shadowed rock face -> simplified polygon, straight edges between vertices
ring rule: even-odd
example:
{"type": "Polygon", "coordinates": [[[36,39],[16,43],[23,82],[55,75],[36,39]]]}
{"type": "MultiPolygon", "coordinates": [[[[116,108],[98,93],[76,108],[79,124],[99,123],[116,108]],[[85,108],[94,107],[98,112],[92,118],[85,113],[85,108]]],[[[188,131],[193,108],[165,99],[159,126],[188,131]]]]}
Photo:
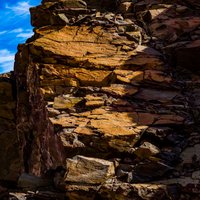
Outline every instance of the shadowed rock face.
{"type": "Polygon", "coordinates": [[[19,155],[19,141],[17,137],[16,126],[15,110],[16,108],[16,94],[12,91],[14,91],[14,82],[13,75],[9,74],[5,75],[0,75],[0,144],[1,142],[0,149],[0,164],[1,162],[0,171],[0,179],[6,181],[16,181],[21,172],[22,166],[20,153],[19,155]]]}
{"type": "MultiPolygon", "coordinates": [[[[27,188],[43,187],[53,183],[57,189],[65,191],[68,199],[146,199],[150,200],[161,199],[185,199],[189,199],[198,194],[194,188],[199,187],[199,125],[199,102],[200,96],[198,68],[199,62],[200,19],[199,12],[199,4],[195,1],[123,1],[99,1],[67,0],[63,1],[44,0],[41,5],[31,8],[31,22],[34,27],[34,36],[27,40],[26,44],[19,45],[15,63],[14,80],[16,84],[12,86],[16,92],[12,109],[2,114],[6,119],[5,123],[10,119],[14,132],[11,140],[6,135],[6,131],[0,132],[1,141],[5,148],[12,144],[16,149],[11,149],[7,160],[3,159],[4,166],[10,166],[10,170],[4,174],[5,180],[9,180],[9,173],[13,173],[13,181],[19,177],[21,187],[27,188]],[[16,163],[19,164],[12,170],[16,163]]],[[[5,91],[11,91],[11,78],[1,78],[2,88],[0,95],[4,96],[5,91]]],[[[45,198],[46,193],[31,194],[35,198],[45,198]]],[[[0,116],[7,104],[3,101],[0,116]]],[[[55,194],[48,193],[50,199],[55,199],[55,194]]],[[[7,94],[12,97],[12,93],[7,94]]]]}

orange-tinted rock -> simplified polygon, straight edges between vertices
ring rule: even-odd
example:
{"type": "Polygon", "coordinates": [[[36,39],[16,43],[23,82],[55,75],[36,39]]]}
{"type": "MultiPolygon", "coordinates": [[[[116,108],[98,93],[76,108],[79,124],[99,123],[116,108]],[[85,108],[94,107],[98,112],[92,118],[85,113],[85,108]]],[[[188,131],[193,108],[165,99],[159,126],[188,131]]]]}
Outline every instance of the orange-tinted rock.
{"type": "Polygon", "coordinates": [[[120,81],[127,83],[133,83],[142,82],[140,81],[144,80],[144,73],[143,71],[139,71],[123,70],[114,70],[114,74],[115,73],[117,77],[116,78],[120,81]]]}
{"type": "Polygon", "coordinates": [[[88,157],[78,155],[71,159],[67,159],[66,163],[67,167],[67,172],[65,175],[65,180],[66,182],[70,182],[82,184],[90,184],[97,185],[102,183],[113,176],[114,176],[115,172],[114,163],[106,160],[88,157]]]}
{"type": "MultiPolygon", "coordinates": [[[[139,139],[144,130],[148,127],[144,126],[139,126],[134,122],[138,119],[134,119],[132,115],[128,113],[108,112],[103,109],[96,109],[91,112],[85,113],[80,113],[75,117],[70,117],[64,116],[57,119],[51,119],[52,123],[61,125],[64,128],[77,127],[73,130],[72,128],[70,135],[74,133],[78,135],[79,140],[84,146],[88,148],[90,146],[84,138],[90,137],[89,141],[91,141],[91,144],[94,143],[94,148],[98,148],[98,146],[95,146],[96,142],[96,137],[102,136],[102,138],[99,138],[99,143],[103,143],[104,139],[108,141],[108,144],[105,143],[104,146],[105,150],[111,147],[120,151],[126,151],[136,143],[139,139]]],[[[62,136],[62,141],[64,145],[67,144],[67,136],[63,131],[62,136]]]]}
{"type": "MultiPolygon", "coordinates": [[[[41,5],[31,9],[32,19],[32,24],[36,27],[34,36],[23,45],[19,45],[15,65],[16,96],[14,99],[9,84],[3,83],[0,87],[5,87],[0,93],[0,129],[0,142],[4,142],[0,152],[5,158],[1,158],[0,177],[3,172],[9,178],[10,168],[15,168],[11,172],[22,171],[29,173],[26,177],[50,175],[56,187],[65,190],[68,199],[74,199],[160,199],[178,199],[187,193],[188,199],[199,192],[194,191],[198,177],[199,155],[192,155],[192,149],[198,154],[197,148],[200,141],[198,134],[194,134],[193,130],[198,131],[199,118],[198,95],[198,74],[188,73],[177,65],[183,66],[198,72],[199,25],[200,21],[196,0],[187,0],[188,4],[178,0],[173,2],[167,1],[141,1],[133,2],[129,0],[118,1],[112,0],[58,0],[43,0],[41,5]],[[188,189],[181,185],[179,190],[180,176],[186,175],[193,177],[194,181],[189,178],[188,189]],[[173,186],[168,183],[157,185],[154,180],[171,179],[173,186]],[[9,154],[15,164],[8,165],[6,158],[9,154]],[[17,163],[17,152],[13,148],[19,149],[20,159],[17,163]],[[17,128],[17,139],[14,131],[12,135],[10,131],[17,128]],[[16,145],[14,141],[20,141],[20,148],[16,145]],[[136,181],[143,184],[130,184],[136,181]],[[175,176],[179,182],[173,182],[175,176]],[[17,109],[15,114],[15,101],[17,109]]],[[[33,198],[44,198],[38,192],[33,198]]]]}
{"type": "Polygon", "coordinates": [[[131,2],[124,2],[120,4],[119,8],[119,12],[123,13],[123,14],[132,12],[133,8],[133,3],[131,2]]]}
{"type": "Polygon", "coordinates": [[[133,65],[140,66],[144,65],[150,68],[159,68],[163,61],[160,58],[160,54],[154,50],[150,48],[146,47],[138,47],[136,51],[132,51],[126,52],[118,50],[117,46],[115,46],[115,41],[118,41],[119,45],[123,46],[125,42],[129,45],[134,45],[134,41],[130,41],[125,38],[120,38],[111,34],[113,32],[105,31],[100,27],[94,27],[93,31],[89,32],[88,28],[84,26],[80,27],[73,26],[71,27],[66,27],[62,28],[58,31],[56,30],[46,34],[41,38],[36,39],[30,46],[30,50],[33,55],[38,56],[43,52],[44,56],[50,55],[54,57],[58,57],[67,59],[66,63],[74,65],[78,65],[86,68],[90,67],[97,68],[104,68],[108,69],[119,68],[123,68],[133,65]],[[100,33],[101,37],[97,37],[100,33]],[[66,49],[70,49],[70,51],[66,51],[66,49]]]}
{"type": "Polygon", "coordinates": [[[102,91],[109,93],[113,95],[120,96],[129,96],[134,94],[137,93],[138,89],[138,88],[133,86],[122,84],[124,85],[120,84],[111,84],[111,86],[109,87],[104,87],[103,86],[102,91]]]}

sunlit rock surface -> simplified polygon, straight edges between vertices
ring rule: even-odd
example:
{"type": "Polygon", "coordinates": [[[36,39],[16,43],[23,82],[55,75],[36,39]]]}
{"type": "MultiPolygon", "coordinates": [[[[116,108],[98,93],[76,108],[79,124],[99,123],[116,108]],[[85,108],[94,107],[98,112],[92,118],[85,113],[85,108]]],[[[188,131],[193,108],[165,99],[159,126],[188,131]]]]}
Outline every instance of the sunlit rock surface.
{"type": "Polygon", "coordinates": [[[102,0],[98,1],[84,0],[43,0],[41,5],[30,9],[31,13],[31,22],[34,27],[34,36],[18,46],[15,63],[14,75],[10,78],[5,75],[0,78],[1,111],[0,150],[1,155],[0,180],[15,182],[24,189],[31,188],[41,192],[29,193],[30,198],[41,199],[62,199],[66,196],[70,199],[143,199],[147,200],[188,199],[199,199],[200,159],[199,145],[200,141],[199,130],[200,103],[199,69],[200,61],[199,57],[200,41],[200,5],[196,0],[174,1],[128,1],[102,0]],[[48,181],[50,185],[45,185],[44,191],[40,191],[48,181]]]}

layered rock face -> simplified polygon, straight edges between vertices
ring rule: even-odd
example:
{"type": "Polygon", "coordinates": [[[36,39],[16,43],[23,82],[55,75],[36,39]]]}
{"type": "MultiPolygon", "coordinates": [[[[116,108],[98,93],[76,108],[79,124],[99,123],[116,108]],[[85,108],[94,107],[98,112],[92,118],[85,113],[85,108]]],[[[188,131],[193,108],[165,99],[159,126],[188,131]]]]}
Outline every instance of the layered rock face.
{"type": "MultiPolygon", "coordinates": [[[[31,9],[31,20],[35,33],[33,37],[27,40],[26,44],[19,45],[15,63],[14,78],[16,82],[16,120],[13,124],[14,129],[12,141],[19,143],[19,147],[15,144],[17,155],[14,159],[19,159],[19,173],[11,172],[16,174],[16,181],[22,172],[41,177],[53,171],[53,181],[55,187],[63,190],[69,199],[147,199],[151,200],[160,199],[196,199],[200,198],[198,190],[200,175],[200,164],[199,109],[200,92],[199,83],[200,17],[199,13],[200,5],[197,1],[128,1],[103,0],[99,1],[81,0],[43,0],[41,5],[31,9]]],[[[5,137],[7,131],[3,131],[0,136],[5,137]]],[[[4,175],[9,177],[9,172],[4,175]]]]}
{"type": "Polygon", "coordinates": [[[3,181],[7,181],[9,182],[16,181],[20,174],[22,165],[21,164],[21,158],[19,152],[19,142],[17,137],[16,126],[16,118],[15,114],[16,104],[16,95],[14,92],[14,87],[15,89],[13,75],[9,74],[6,75],[0,75],[0,145],[0,164],[1,162],[0,171],[0,180],[3,181]]]}

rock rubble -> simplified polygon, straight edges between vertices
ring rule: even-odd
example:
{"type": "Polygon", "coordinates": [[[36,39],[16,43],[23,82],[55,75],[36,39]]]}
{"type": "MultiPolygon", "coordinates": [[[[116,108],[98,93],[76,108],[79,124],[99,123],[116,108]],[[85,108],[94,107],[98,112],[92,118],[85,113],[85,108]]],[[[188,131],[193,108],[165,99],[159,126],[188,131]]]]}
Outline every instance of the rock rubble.
{"type": "MultiPolygon", "coordinates": [[[[14,74],[10,77],[0,76],[0,83],[0,116],[1,120],[0,125],[0,152],[1,156],[0,177],[3,186],[7,187],[9,181],[17,185],[21,192],[11,191],[9,198],[22,199],[92,199],[112,199],[165,200],[169,199],[180,200],[200,199],[199,189],[200,171],[200,129],[199,124],[200,120],[200,73],[199,69],[200,61],[200,5],[197,0],[153,0],[149,1],[109,0],[43,0],[41,5],[30,9],[31,15],[31,22],[34,27],[34,36],[18,46],[18,52],[16,56],[14,74]]],[[[9,196],[6,191],[0,188],[0,195],[9,196]]]]}

